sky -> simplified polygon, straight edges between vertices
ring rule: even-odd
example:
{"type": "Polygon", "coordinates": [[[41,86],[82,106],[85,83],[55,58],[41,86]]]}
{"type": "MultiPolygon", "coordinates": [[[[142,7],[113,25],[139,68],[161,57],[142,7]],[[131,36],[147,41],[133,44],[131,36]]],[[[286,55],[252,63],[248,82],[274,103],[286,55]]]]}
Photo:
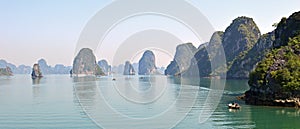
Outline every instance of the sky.
{"type": "MultiPolygon", "coordinates": [[[[111,3],[111,0],[58,0],[47,1],[35,0],[0,0],[0,58],[17,65],[23,64],[31,66],[43,57],[49,65],[62,64],[71,66],[74,56],[76,55],[75,51],[78,40],[83,29],[90,19],[100,10],[111,3]]],[[[300,0],[279,1],[267,0],[253,0],[249,1],[237,0],[229,0],[225,1],[215,0],[189,0],[189,2],[199,10],[209,21],[215,30],[224,31],[237,16],[245,16],[252,17],[260,29],[262,34],[273,30],[272,24],[280,21],[281,17],[287,17],[293,13],[300,10],[300,0]]],[[[98,48],[95,52],[97,60],[106,59],[111,63],[114,62],[112,58],[115,52],[119,47],[121,42],[122,34],[126,32],[121,23],[114,31],[120,32],[107,34],[110,38],[105,39],[106,43],[103,48],[98,48]],[[118,38],[119,45],[114,39],[118,38]]],[[[189,34],[182,26],[178,26],[176,22],[169,20],[165,26],[161,26],[155,22],[150,22],[152,17],[148,17],[150,20],[142,20],[138,17],[135,19],[128,20],[127,26],[133,23],[140,24],[145,27],[150,24],[153,23],[152,27],[167,28],[172,34],[176,33],[187,32],[180,37],[182,42],[192,42],[197,47],[203,42],[194,42],[194,37],[189,34]]],[[[161,54],[156,55],[158,60],[157,63],[158,66],[166,66],[171,61],[175,51],[175,47],[171,47],[172,51],[167,52],[155,50],[156,52],[161,54]]],[[[142,53],[137,53],[131,61],[137,61],[140,57],[142,53]]],[[[163,18],[155,17],[151,21],[163,21],[163,18]]]]}

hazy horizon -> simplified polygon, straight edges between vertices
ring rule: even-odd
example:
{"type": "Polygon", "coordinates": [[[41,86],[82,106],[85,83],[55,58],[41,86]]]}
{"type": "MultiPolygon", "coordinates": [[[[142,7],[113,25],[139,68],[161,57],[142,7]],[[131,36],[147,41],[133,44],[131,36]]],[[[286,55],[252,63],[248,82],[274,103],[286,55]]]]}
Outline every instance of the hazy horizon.
{"type": "MultiPolygon", "coordinates": [[[[100,10],[111,2],[110,0],[92,1],[89,3],[82,1],[72,1],[68,0],[64,1],[36,1],[30,0],[26,1],[16,0],[10,1],[1,1],[0,8],[1,6],[0,13],[1,18],[0,25],[0,44],[1,42],[0,58],[18,66],[22,64],[31,66],[40,59],[45,59],[49,65],[62,64],[66,66],[71,66],[75,55],[76,57],[75,49],[78,39],[83,28],[87,22],[96,12],[100,10]]],[[[288,17],[294,12],[299,11],[300,1],[294,0],[288,2],[282,1],[273,1],[269,0],[265,1],[257,1],[245,2],[236,0],[226,1],[206,1],[188,0],[203,13],[212,24],[216,31],[224,31],[231,24],[232,20],[240,16],[245,16],[253,18],[260,30],[262,34],[269,32],[273,30],[272,24],[280,21],[282,17],[288,17]]],[[[176,53],[171,53],[165,55],[156,52],[157,66],[165,66],[173,59],[169,56],[176,53]]],[[[97,61],[104,59],[108,60],[109,64],[113,63],[110,57],[114,54],[109,51],[101,55],[97,50],[95,53],[97,61]]],[[[183,43],[192,42],[197,47],[201,44],[188,35],[183,35],[184,40],[183,43]]],[[[112,43],[110,50],[116,49],[116,44],[112,43]]],[[[136,58],[131,60],[136,61],[140,58],[141,54],[135,56],[136,58]]],[[[172,24],[175,32],[177,27],[175,24],[172,24]]],[[[150,24],[151,22],[145,21],[145,24],[150,24]]]]}

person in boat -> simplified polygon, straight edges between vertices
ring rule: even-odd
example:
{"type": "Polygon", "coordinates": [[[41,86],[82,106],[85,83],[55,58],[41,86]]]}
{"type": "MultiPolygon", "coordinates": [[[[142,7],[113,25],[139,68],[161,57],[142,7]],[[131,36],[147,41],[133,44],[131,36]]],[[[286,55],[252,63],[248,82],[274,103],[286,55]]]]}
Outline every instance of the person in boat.
{"type": "Polygon", "coordinates": [[[233,105],[236,107],[240,106],[236,103],[233,105]]]}
{"type": "Polygon", "coordinates": [[[229,104],[228,103],[228,108],[235,109],[239,109],[240,107],[238,103],[234,102],[229,104]]]}

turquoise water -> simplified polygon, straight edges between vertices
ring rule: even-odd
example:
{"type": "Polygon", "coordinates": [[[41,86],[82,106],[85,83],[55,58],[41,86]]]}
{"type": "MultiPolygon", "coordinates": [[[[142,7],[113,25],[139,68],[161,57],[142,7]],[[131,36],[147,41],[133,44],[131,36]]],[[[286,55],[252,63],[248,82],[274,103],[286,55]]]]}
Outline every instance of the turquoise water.
{"type": "MultiPolygon", "coordinates": [[[[160,128],[169,127],[170,124],[174,128],[244,128],[300,128],[300,110],[291,108],[255,106],[245,105],[243,101],[238,101],[234,98],[248,89],[247,80],[227,80],[221,100],[207,101],[208,94],[211,90],[210,83],[211,79],[201,79],[199,88],[199,82],[191,79],[179,79],[162,76],[145,77],[135,76],[130,77],[124,76],[117,76],[114,82],[111,77],[90,78],[92,77],[80,78],[71,78],[66,75],[50,75],[38,80],[33,80],[27,75],[18,75],[11,77],[0,77],[0,128],[99,128],[103,127],[110,128],[160,128]],[[240,110],[229,110],[226,105],[234,101],[240,103],[242,107],[240,110]],[[204,103],[216,103],[216,110],[213,111],[210,117],[204,114],[213,110],[205,107],[204,103]],[[199,122],[199,118],[206,120],[199,122]],[[178,123],[175,122],[179,120],[183,120],[178,123]]],[[[211,97],[218,96],[220,94],[215,94],[211,97]]]]}

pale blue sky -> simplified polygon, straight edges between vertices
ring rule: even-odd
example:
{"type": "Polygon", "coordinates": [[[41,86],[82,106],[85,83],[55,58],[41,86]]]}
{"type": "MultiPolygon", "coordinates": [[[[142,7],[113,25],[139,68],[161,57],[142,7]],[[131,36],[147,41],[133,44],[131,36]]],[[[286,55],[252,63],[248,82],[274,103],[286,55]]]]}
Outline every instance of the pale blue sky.
{"type": "MultiPolygon", "coordinates": [[[[81,31],[89,19],[99,10],[111,2],[110,0],[51,0],[47,1],[35,0],[1,0],[0,3],[0,59],[4,59],[17,65],[23,64],[27,65],[31,65],[41,58],[45,58],[50,65],[59,64],[71,65],[73,60],[75,47],[81,31]]],[[[281,17],[287,17],[296,11],[300,11],[300,1],[298,0],[281,1],[267,0],[253,0],[249,1],[239,0],[226,0],[228,1],[212,0],[207,1],[201,0],[190,0],[208,19],[216,30],[224,31],[234,18],[241,16],[245,16],[252,17],[260,29],[263,34],[272,30],[272,24],[280,21],[281,17]]]]}

